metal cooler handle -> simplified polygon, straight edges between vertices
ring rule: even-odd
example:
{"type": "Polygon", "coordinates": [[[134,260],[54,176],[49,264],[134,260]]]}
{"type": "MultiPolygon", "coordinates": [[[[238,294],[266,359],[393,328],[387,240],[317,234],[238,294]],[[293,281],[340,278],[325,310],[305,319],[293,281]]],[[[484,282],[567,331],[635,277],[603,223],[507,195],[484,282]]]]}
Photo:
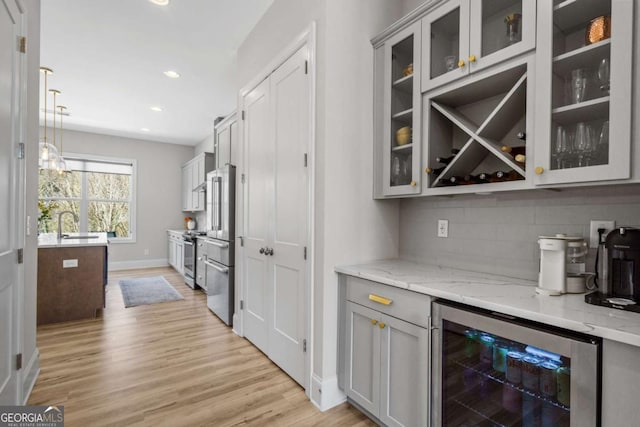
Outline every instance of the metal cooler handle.
{"type": "Polygon", "coordinates": [[[212,263],[208,261],[205,261],[205,264],[213,268],[219,272],[223,274],[227,274],[229,273],[229,269],[226,267],[221,267],[212,263]]]}

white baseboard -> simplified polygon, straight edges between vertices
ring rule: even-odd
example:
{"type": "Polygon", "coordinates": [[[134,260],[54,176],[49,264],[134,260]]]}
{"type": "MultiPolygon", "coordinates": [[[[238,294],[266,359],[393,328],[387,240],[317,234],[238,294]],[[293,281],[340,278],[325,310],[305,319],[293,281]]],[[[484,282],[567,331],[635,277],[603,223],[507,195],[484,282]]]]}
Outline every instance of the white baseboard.
{"type": "Polygon", "coordinates": [[[169,265],[167,259],[148,259],[144,260],[124,261],[109,261],[108,266],[108,271],[114,271],[136,269],[148,268],[159,267],[164,267],[169,265]]]}
{"type": "Polygon", "coordinates": [[[337,375],[324,380],[313,373],[312,377],[311,392],[310,400],[321,411],[325,411],[334,407],[346,401],[346,395],[338,387],[338,382],[337,375]]]}
{"type": "Polygon", "coordinates": [[[27,364],[23,369],[22,377],[23,381],[22,387],[23,393],[22,399],[23,403],[21,404],[26,405],[29,397],[35,385],[38,376],[40,372],[39,359],[39,350],[36,348],[27,364]]]}

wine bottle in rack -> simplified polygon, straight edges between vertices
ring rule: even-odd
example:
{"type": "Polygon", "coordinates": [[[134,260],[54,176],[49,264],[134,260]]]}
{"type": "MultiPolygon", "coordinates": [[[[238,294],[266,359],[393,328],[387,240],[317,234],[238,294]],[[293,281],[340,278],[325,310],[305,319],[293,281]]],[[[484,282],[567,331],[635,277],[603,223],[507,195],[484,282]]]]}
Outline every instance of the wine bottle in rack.
{"type": "Polygon", "coordinates": [[[526,140],[526,133],[523,131],[517,133],[516,137],[521,140],[526,140]]]}
{"type": "Polygon", "coordinates": [[[521,165],[524,166],[526,162],[526,155],[522,154],[518,154],[514,156],[514,160],[521,165]]]}
{"type": "Polygon", "coordinates": [[[484,181],[480,179],[480,175],[475,175],[469,174],[464,176],[464,182],[467,184],[479,184],[484,182],[484,181]]]}
{"type": "Polygon", "coordinates": [[[448,165],[455,157],[455,153],[454,155],[447,157],[436,157],[436,162],[440,163],[444,165],[448,165]]]}
{"type": "Polygon", "coordinates": [[[504,145],[501,147],[501,151],[507,153],[511,154],[514,158],[519,155],[526,155],[526,146],[519,146],[513,147],[508,145],[504,145]]]}
{"type": "Polygon", "coordinates": [[[477,175],[477,179],[478,183],[488,183],[490,178],[490,174],[486,173],[481,173],[477,175]]]}
{"type": "Polygon", "coordinates": [[[460,151],[460,149],[454,148],[453,149],[452,147],[451,152],[453,155],[457,155],[460,151]]]}
{"type": "Polygon", "coordinates": [[[461,185],[463,182],[463,177],[457,176],[453,176],[449,178],[449,183],[452,185],[461,185]]]}
{"type": "Polygon", "coordinates": [[[488,181],[488,182],[492,183],[497,182],[503,182],[505,177],[505,172],[501,171],[496,171],[489,176],[488,181]]]}
{"type": "Polygon", "coordinates": [[[509,170],[511,171],[506,172],[503,177],[503,181],[512,181],[524,179],[519,173],[514,170],[509,170]]]}

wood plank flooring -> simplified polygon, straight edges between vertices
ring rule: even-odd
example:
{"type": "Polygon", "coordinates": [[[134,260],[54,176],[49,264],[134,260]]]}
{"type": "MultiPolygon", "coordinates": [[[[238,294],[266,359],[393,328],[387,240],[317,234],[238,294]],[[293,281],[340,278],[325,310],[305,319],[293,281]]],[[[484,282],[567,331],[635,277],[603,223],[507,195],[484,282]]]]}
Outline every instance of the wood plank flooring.
{"type": "Polygon", "coordinates": [[[110,273],[107,296],[107,307],[98,319],[39,326],[37,340],[40,353],[41,372],[28,403],[32,405],[65,405],[65,426],[243,426],[247,425],[308,426],[369,426],[376,425],[350,405],[345,404],[322,413],[305,397],[304,390],[245,339],[237,336],[206,308],[206,295],[185,286],[179,274],[169,267],[110,273]],[[185,300],[130,308],[125,309],[118,283],[123,278],[156,276],[161,274],[184,296],[185,300]]]}

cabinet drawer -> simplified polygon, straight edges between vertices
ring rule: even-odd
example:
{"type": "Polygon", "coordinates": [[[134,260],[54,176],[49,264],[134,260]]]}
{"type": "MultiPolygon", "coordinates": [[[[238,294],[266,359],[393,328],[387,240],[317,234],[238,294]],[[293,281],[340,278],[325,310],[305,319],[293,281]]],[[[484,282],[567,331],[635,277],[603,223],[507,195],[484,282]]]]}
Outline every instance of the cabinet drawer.
{"type": "Polygon", "coordinates": [[[431,307],[431,297],[426,295],[403,289],[397,288],[391,286],[354,277],[347,277],[347,300],[373,309],[388,315],[425,327],[429,327],[429,319],[431,307]]]}

